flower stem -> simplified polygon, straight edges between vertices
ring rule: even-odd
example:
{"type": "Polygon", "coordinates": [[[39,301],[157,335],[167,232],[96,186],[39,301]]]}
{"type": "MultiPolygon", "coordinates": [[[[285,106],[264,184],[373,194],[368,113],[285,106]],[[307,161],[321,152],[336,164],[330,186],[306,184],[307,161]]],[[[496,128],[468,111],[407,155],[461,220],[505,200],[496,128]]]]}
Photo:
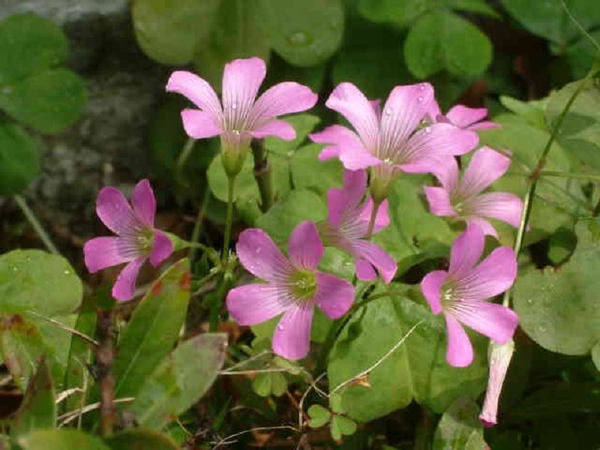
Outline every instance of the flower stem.
{"type": "Polygon", "coordinates": [[[271,169],[267,157],[269,152],[265,149],[263,140],[254,140],[251,145],[254,161],[254,177],[260,192],[261,202],[261,211],[264,212],[268,211],[271,207],[273,203],[273,189],[271,173],[271,169]]]}
{"type": "MultiPolygon", "coordinates": [[[[578,86],[567,102],[563,110],[556,121],[551,134],[544,148],[536,166],[532,171],[528,178],[530,183],[524,199],[520,225],[518,229],[513,248],[517,256],[522,248],[525,232],[527,228],[530,217],[533,204],[533,200],[539,179],[543,174],[543,169],[547,161],[547,157],[565,118],[574,102],[581,93],[588,83],[600,69],[600,60],[596,60],[584,79],[578,86]]],[[[512,289],[508,289],[503,296],[503,305],[508,307],[510,303],[510,297],[512,289]]]]}
{"type": "MultiPolygon", "coordinates": [[[[201,206],[195,221],[194,226],[191,237],[191,243],[198,243],[204,220],[205,215],[210,201],[210,191],[207,187],[204,194],[201,206]]],[[[190,249],[188,253],[188,257],[190,261],[194,261],[196,250],[195,246],[190,246],[190,249]]]]}
{"type": "Polygon", "coordinates": [[[371,238],[375,224],[376,219],[379,208],[382,202],[383,201],[377,201],[373,200],[373,206],[368,226],[366,236],[365,238],[368,240],[371,238]]]}
{"type": "Polygon", "coordinates": [[[49,252],[56,254],[60,254],[57,248],[44,228],[38,220],[34,213],[29,207],[24,197],[19,194],[14,195],[14,199],[16,203],[22,211],[25,216],[49,252]]]}
{"type": "Polygon", "coordinates": [[[112,372],[114,355],[113,339],[114,329],[114,320],[112,311],[99,310],[98,315],[97,334],[100,344],[96,349],[95,360],[98,376],[97,381],[100,391],[100,421],[101,435],[105,437],[110,436],[113,432],[114,424],[116,420],[116,408],[114,404],[114,397],[115,379],[112,372]]]}
{"type": "Polygon", "coordinates": [[[228,194],[227,209],[224,236],[222,257],[222,261],[225,262],[227,258],[228,254],[231,235],[232,222],[233,218],[233,210],[234,200],[235,186],[236,176],[228,176],[228,194]]]}
{"type": "Polygon", "coordinates": [[[183,168],[193,149],[196,140],[192,138],[188,138],[182,150],[177,159],[175,169],[175,179],[183,185],[186,185],[183,178],[183,168]]]}

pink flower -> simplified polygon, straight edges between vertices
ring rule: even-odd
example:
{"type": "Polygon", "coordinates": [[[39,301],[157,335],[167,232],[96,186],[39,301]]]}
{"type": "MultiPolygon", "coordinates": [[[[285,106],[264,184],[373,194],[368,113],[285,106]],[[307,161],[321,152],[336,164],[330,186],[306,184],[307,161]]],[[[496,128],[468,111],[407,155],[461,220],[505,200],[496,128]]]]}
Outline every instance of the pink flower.
{"type": "Polygon", "coordinates": [[[497,418],[498,404],[502,388],[514,351],[514,342],[511,338],[507,343],[500,345],[493,342],[490,343],[490,349],[488,358],[489,362],[489,376],[486,394],[482,411],[479,417],[484,426],[491,427],[497,423],[497,418]]]}
{"type": "MultiPolygon", "coordinates": [[[[328,217],[327,222],[320,224],[325,243],[349,253],[356,258],[356,272],[358,279],[365,281],[374,280],[377,276],[377,270],[386,283],[390,283],[394,276],[397,269],[397,263],[376,244],[366,240],[367,236],[368,226],[374,206],[372,199],[370,198],[361,203],[367,189],[367,175],[364,170],[354,171],[345,170],[343,189],[330,189],[327,194],[328,200],[328,217]]],[[[378,209],[374,225],[373,232],[377,232],[389,225],[389,218],[387,210],[387,200],[384,200],[378,209]]]]}
{"type": "Polygon", "coordinates": [[[453,107],[443,116],[437,102],[434,102],[430,110],[429,114],[433,122],[440,123],[449,123],[463,129],[474,131],[500,127],[497,123],[490,121],[484,121],[488,113],[487,108],[470,108],[463,105],[457,105],[453,107]]]}
{"type": "Polygon", "coordinates": [[[170,77],[166,87],[167,91],[180,93],[193,102],[199,109],[184,109],[181,114],[185,131],[191,137],[196,139],[207,138],[220,135],[225,158],[231,158],[231,170],[239,172],[252,138],[263,138],[267,136],[276,136],[286,140],[294,139],[296,135],[294,128],[288,123],[282,120],[276,120],[277,116],[303,111],[314,107],[318,97],[310,89],[295,82],[283,82],[270,88],[256,99],[259,88],[266,75],[266,65],[261,58],[236,59],[225,65],[222,84],[222,105],[214,90],[205,80],[190,72],[184,71],[175,71],[170,77]]]}
{"type": "Polygon", "coordinates": [[[395,87],[390,94],[381,113],[353,84],[346,82],[336,86],[325,105],[341,114],[351,123],[356,132],[339,125],[334,125],[310,136],[313,142],[331,144],[324,148],[319,157],[323,161],[337,156],[348,170],[358,170],[373,166],[376,170],[372,174],[381,186],[382,198],[386,198],[387,186],[398,171],[417,173],[431,172],[433,166],[452,156],[466,153],[477,145],[478,137],[476,133],[459,129],[447,123],[442,123],[421,127],[423,121],[435,100],[433,88],[429,83],[424,83],[395,87]]]}
{"type": "Polygon", "coordinates": [[[335,276],[316,270],[324,250],[315,224],[311,222],[302,222],[292,233],[289,242],[289,261],[285,257],[265,232],[259,229],[247,229],[240,234],[236,249],[240,262],[250,273],[267,282],[240,286],[229,291],[226,301],[228,309],[233,319],[241,325],[254,325],[283,314],[275,331],[273,339],[273,351],[284,358],[296,360],[305,357],[309,350],[313,309],[316,304],[329,317],[333,319],[341,317],[348,311],[354,299],[354,287],[348,282],[335,276]]]}
{"type": "Polygon", "coordinates": [[[446,166],[437,168],[436,175],[440,181],[442,187],[434,187],[428,186],[424,188],[431,213],[440,216],[446,216],[458,218],[464,220],[468,223],[477,223],[487,235],[497,236],[496,230],[484,217],[496,219],[506,222],[515,227],[519,227],[522,208],[522,201],[516,194],[502,192],[480,193],[508,171],[510,163],[510,158],[488,147],[481,147],[473,156],[461,179],[459,180],[459,170],[455,159],[448,160],[446,166]]]}
{"type": "Polygon", "coordinates": [[[128,263],[120,273],[113,287],[112,292],[113,297],[120,301],[130,300],[134,295],[136,279],[143,263],[148,259],[152,265],[156,267],[166,259],[173,251],[173,243],[166,234],[154,228],[156,205],[154,194],[148,180],[144,179],[135,186],[131,200],[132,208],[120,191],[113,187],[105,187],[100,190],[96,203],[96,211],[99,218],[118,237],[100,237],[89,240],[84,246],[85,265],[91,273],[124,263],[128,263]]]}
{"type": "Polygon", "coordinates": [[[505,291],[513,284],[517,271],[516,256],[510,247],[499,247],[480,263],[476,265],[484,250],[485,236],[482,230],[475,224],[468,224],[464,233],[456,239],[452,247],[448,272],[439,270],[427,274],[421,282],[421,289],[434,314],[444,313],[447,327],[448,345],[446,356],[448,363],[453,366],[462,367],[470,365],[473,359],[473,350],[469,339],[461,324],[465,325],[501,344],[508,342],[512,337],[518,324],[518,317],[512,310],[504,306],[484,301],[505,291]]]}

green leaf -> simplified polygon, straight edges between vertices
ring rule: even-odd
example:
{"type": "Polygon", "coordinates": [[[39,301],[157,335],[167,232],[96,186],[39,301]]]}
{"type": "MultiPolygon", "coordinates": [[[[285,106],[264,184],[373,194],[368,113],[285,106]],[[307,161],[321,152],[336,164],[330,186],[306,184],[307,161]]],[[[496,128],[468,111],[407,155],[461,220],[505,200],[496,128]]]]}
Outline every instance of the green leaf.
{"type": "Polygon", "coordinates": [[[293,155],[291,161],[291,167],[293,183],[296,189],[309,189],[319,194],[325,194],[331,188],[340,188],[342,183],[344,170],[342,165],[338,159],[333,159],[325,161],[319,161],[318,156],[324,146],[317,144],[309,144],[299,149],[293,155]]]}
{"type": "Polygon", "coordinates": [[[272,86],[278,83],[286,81],[294,81],[308,87],[314,92],[318,92],[322,91],[328,70],[326,62],[319,65],[308,67],[291,66],[275,53],[271,55],[265,85],[272,86]]]}
{"type": "Polygon", "coordinates": [[[340,46],[344,30],[344,12],[342,0],[288,0],[284,2],[277,0],[261,0],[267,24],[270,30],[270,41],[273,48],[278,54],[290,64],[303,67],[313,66],[323,62],[330,58],[340,46]]]}
{"type": "Polygon", "coordinates": [[[427,308],[395,293],[393,299],[384,297],[368,304],[354,314],[338,338],[330,356],[328,371],[332,389],[368,369],[378,361],[405,336],[415,324],[422,322],[405,342],[377,367],[368,374],[368,381],[371,387],[350,384],[341,390],[344,410],[348,416],[360,422],[369,421],[406,406],[414,399],[436,412],[442,412],[457,398],[464,395],[477,395],[483,391],[487,379],[486,340],[477,334],[471,338],[476,354],[474,362],[467,368],[455,368],[448,365],[445,359],[446,339],[442,318],[432,315],[427,308]]]}
{"type": "Polygon", "coordinates": [[[578,223],[575,229],[578,242],[577,247],[569,261],[558,270],[551,269],[542,271],[532,270],[519,276],[515,284],[514,303],[515,310],[520,318],[520,324],[524,331],[537,343],[548,350],[569,355],[580,355],[589,353],[600,339],[600,309],[598,305],[597,294],[600,289],[600,280],[597,269],[600,256],[600,243],[592,240],[591,234],[584,223],[578,223]]]}
{"type": "Polygon", "coordinates": [[[142,426],[154,429],[160,429],[192,406],[211,386],[223,364],[227,342],[227,334],[201,334],[181,344],[166,358],[159,365],[148,377],[146,381],[139,390],[131,409],[142,426]]]}
{"type": "Polygon", "coordinates": [[[106,441],[107,445],[113,450],[178,450],[180,447],[170,438],[166,435],[152,430],[138,428],[122,431],[111,436],[106,441]]]}
{"type": "Polygon", "coordinates": [[[560,228],[550,238],[548,242],[548,259],[556,266],[563,264],[571,255],[575,249],[577,244],[577,238],[571,229],[564,228],[560,228]]]}
{"type": "Polygon", "coordinates": [[[30,379],[22,402],[16,414],[16,418],[14,423],[11,427],[11,434],[14,436],[22,435],[34,430],[42,428],[53,428],[56,424],[56,407],[54,395],[54,391],[50,371],[46,359],[43,358],[40,363],[35,375],[30,379]]]}
{"type": "Polygon", "coordinates": [[[213,17],[221,0],[134,0],[132,4],[131,11],[135,35],[138,43],[147,56],[162,64],[182,65],[191,62],[196,50],[209,36],[213,17]]]}
{"type": "Polygon", "coordinates": [[[343,408],[342,401],[342,396],[338,393],[336,392],[332,394],[329,397],[330,406],[332,411],[337,414],[342,414],[346,412],[343,408]]]}
{"type": "Polygon", "coordinates": [[[599,341],[592,349],[591,353],[592,359],[598,371],[600,371],[600,343],[599,341]]]}
{"type": "Polygon", "coordinates": [[[290,152],[296,151],[307,138],[307,137],[321,121],[320,117],[310,114],[298,114],[281,118],[292,125],[296,132],[296,138],[290,141],[286,141],[280,138],[270,137],[265,138],[264,142],[265,148],[272,152],[282,155],[286,155],[290,152]]]}
{"type": "Polygon", "coordinates": [[[214,16],[209,37],[198,47],[193,62],[199,74],[217,88],[221,85],[221,77],[224,64],[236,58],[252,57],[256,56],[268,60],[270,47],[268,37],[268,30],[264,23],[262,10],[260,6],[259,0],[221,0],[219,7],[214,16]]]}
{"type": "Polygon", "coordinates": [[[179,333],[185,321],[190,294],[190,273],[189,262],[187,258],[174,264],[157,280],[153,284],[151,288],[136,308],[119,342],[119,349],[114,365],[114,372],[116,380],[115,397],[135,397],[150,373],[156,366],[170,351],[178,339],[179,333]]]}
{"type": "Polygon", "coordinates": [[[497,13],[495,9],[487,4],[485,0],[446,0],[447,5],[451,8],[457,10],[477,13],[492,18],[501,19],[501,16],[497,13]]]}
{"type": "Polygon", "coordinates": [[[540,389],[524,399],[520,403],[509,410],[507,416],[507,421],[514,423],[526,420],[530,421],[540,418],[554,415],[561,416],[571,413],[584,412],[600,412],[600,389],[597,383],[575,383],[540,389]]]}
{"type": "Polygon", "coordinates": [[[462,77],[471,77],[479,75],[485,71],[491,62],[492,58],[492,47],[488,38],[473,24],[455,14],[442,10],[437,10],[428,13],[419,19],[409,32],[404,45],[404,52],[408,69],[418,78],[426,78],[444,69],[454,75],[462,77]],[[436,30],[435,34],[431,30],[436,30]]]}
{"type": "Polygon", "coordinates": [[[331,412],[326,408],[322,406],[317,404],[313,404],[308,408],[307,412],[310,418],[308,423],[311,428],[319,428],[323,426],[329,422],[331,418],[331,412]]]}
{"type": "Polygon", "coordinates": [[[311,191],[298,189],[289,192],[283,199],[278,202],[266,213],[259,218],[256,222],[256,226],[266,231],[276,243],[282,244],[287,241],[291,233],[298,224],[303,221],[310,220],[316,222],[326,217],[326,207],[321,198],[311,191]]]}
{"type": "Polygon", "coordinates": [[[56,429],[52,430],[38,430],[21,437],[19,437],[17,441],[22,450],[61,450],[74,449],[97,450],[110,450],[99,437],[87,434],[81,431],[64,429],[56,429]]]}
{"type": "Polygon", "coordinates": [[[461,398],[454,403],[443,415],[437,427],[432,448],[434,450],[444,450],[448,449],[465,450],[481,450],[487,447],[483,439],[483,429],[478,417],[480,410],[478,406],[473,400],[466,398],[461,398]]]}
{"type": "Polygon", "coordinates": [[[262,397],[268,397],[271,393],[272,383],[272,379],[269,373],[258,373],[252,381],[252,388],[256,394],[262,397]]]}
{"type": "Polygon", "coordinates": [[[0,61],[0,91],[6,85],[38,73],[50,67],[57,66],[65,62],[67,55],[67,39],[60,29],[50,21],[34,14],[28,13],[11,16],[0,23],[0,61]]]}
{"type": "Polygon", "coordinates": [[[30,310],[48,317],[69,314],[79,306],[82,296],[82,283],[67,260],[61,256],[51,254],[38,250],[15,250],[0,256],[0,312],[20,312],[30,310]]]}
{"type": "Polygon", "coordinates": [[[547,101],[530,101],[526,102],[504,95],[500,95],[500,103],[506,108],[517,115],[525,119],[530,124],[545,131],[547,130],[545,116],[545,110],[547,101]]]}
{"type": "Polygon", "coordinates": [[[61,68],[46,71],[15,83],[0,90],[0,107],[16,119],[44,133],[55,133],[63,130],[77,120],[81,114],[86,102],[86,93],[84,84],[82,79],[70,70],[61,68]]]}
{"type": "MultiPolygon", "coordinates": [[[[580,79],[584,78],[592,65],[598,57],[598,49],[590,39],[586,36],[580,36],[582,37],[566,49],[566,57],[569,63],[573,80],[574,79],[580,79]]],[[[589,32],[591,36],[596,42],[600,42],[600,29],[597,29],[589,32]]]]}
{"type": "Polygon", "coordinates": [[[339,415],[335,415],[332,420],[332,427],[337,427],[342,435],[351,435],[355,433],[357,429],[357,423],[353,420],[347,417],[339,415]]]}
{"type": "Polygon", "coordinates": [[[437,5],[435,0],[405,0],[401,1],[395,0],[359,0],[359,12],[366,18],[374,22],[391,22],[403,27],[410,25],[417,17],[429,10],[436,7],[437,5]]]}
{"type": "MultiPolygon", "coordinates": [[[[561,146],[567,151],[571,153],[584,163],[595,169],[600,170],[600,131],[600,86],[590,82],[587,87],[583,90],[572,105],[561,126],[557,139],[561,146]]],[[[546,111],[546,119],[549,129],[553,129],[567,103],[582,81],[578,81],[569,84],[551,96],[546,111]]]]}
{"type": "Polygon", "coordinates": [[[20,192],[24,190],[38,173],[40,169],[39,156],[39,152],[36,141],[25,131],[17,124],[0,117],[0,196],[12,195],[20,192]]]}

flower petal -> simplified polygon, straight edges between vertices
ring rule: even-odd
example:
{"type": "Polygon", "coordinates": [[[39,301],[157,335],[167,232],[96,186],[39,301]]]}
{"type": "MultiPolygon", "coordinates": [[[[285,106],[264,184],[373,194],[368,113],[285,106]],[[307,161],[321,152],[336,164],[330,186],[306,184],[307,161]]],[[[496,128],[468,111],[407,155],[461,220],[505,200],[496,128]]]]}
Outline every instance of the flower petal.
{"type": "Polygon", "coordinates": [[[492,237],[498,238],[498,234],[494,227],[490,223],[490,222],[485,219],[476,217],[470,217],[466,220],[467,224],[472,224],[477,226],[483,231],[484,235],[494,236],[492,237]]]}
{"type": "Polygon", "coordinates": [[[364,146],[359,137],[352,131],[340,125],[333,125],[319,132],[309,135],[312,141],[316,143],[334,144],[324,148],[319,156],[319,160],[326,160],[335,157],[340,158],[346,169],[353,170],[359,170],[374,165],[381,164],[380,160],[372,155],[364,146]]]}
{"type": "Polygon", "coordinates": [[[132,209],[126,199],[120,191],[113,187],[109,186],[101,189],[97,196],[96,205],[96,211],[98,216],[105,225],[112,231],[117,234],[129,232],[136,233],[135,228],[138,224],[138,220],[136,219],[132,209]]]}
{"type": "Polygon", "coordinates": [[[124,238],[114,237],[97,237],[86,242],[84,246],[84,258],[85,264],[89,272],[94,273],[100,270],[134,260],[140,255],[134,252],[128,252],[123,250],[122,242],[124,238]]]}
{"type": "Polygon", "coordinates": [[[487,389],[482,411],[479,417],[480,420],[485,427],[489,427],[495,425],[497,420],[498,403],[504,382],[514,351],[514,341],[511,340],[504,344],[497,344],[493,342],[490,343],[490,350],[488,358],[489,362],[489,375],[487,389]]]}
{"type": "Polygon", "coordinates": [[[185,109],[181,112],[181,116],[184,129],[187,135],[195,139],[201,139],[216,136],[222,133],[223,129],[218,120],[214,115],[206,112],[194,109],[185,109]]]}
{"type": "Polygon", "coordinates": [[[288,274],[293,270],[292,266],[272,240],[263,230],[253,228],[244,230],[239,236],[236,246],[236,252],[240,261],[245,269],[257,277],[267,281],[274,282],[285,279],[288,274]]]}
{"type": "Polygon", "coordinates": [[[152,189],[148,180],[144,179],[139,182],[135,187],[133,191],[131,200],[135,216],[143,223],[153,227],[156,209],[156,200],[152,189]]]}
{"type": "Polygon", "coordinates": [[[467,128],[468,126],[480,121],[486,117],[488,113],[487,108],[470,108],[463,105],[456,105],[447,112],[445,116],[451,123],[461,128],[467,128]]]}
{"type": "Polygon", "coordinates": [[[472,345],[467,334],[458,321],[450,314],[446,314],[445,317],[447,327],[448,345],[446,355],[447,362],[454,367],[467,367],[472,363],[474,355],[472,345]]]}
{"type": "Polygon", "coordinates": [[[442,312],[441,295],[441,287],[448,275],[445,271],[438,270],[429,273],[421,280],[421,290],[431,309],[434,314],[438,314],[442,312]]]}
{"type": "Polygon", "coordinates": [[[250,126],[254,128],[259,127],[266,122],[278,116],[300,112],[310,109],[315,105],[318,99],[318,95],[314,93],[307,87],[295,82],[283,82],[271,87],[258,98],[252,109],[249,121],[250,126]]]}
{"type": "Polygon", "coordinates": [[[150,263],[155,267],[159,266],[161,263],[171,255],[174,249],[173,244],[170,238],[162,232],[158,230],[154,230],[154,240],[152,250],[149,257],[150,263]]]}
{"type": "Polygon", "coordinates": [[[167,92],[175,92],[185,96],[197,106],[205,112],[215,117],[219,123],[223,115],[220,102],[215,92],[208,82],[194,74],[187,71],[175,71],[170,77],[166,86],[167,92]]]}
{"type": "Polygon", "coordinates": [[[148,257],[144,256],[131,261],[119,274],[112,290],[112,294],[114,298],[120,301],[126,301],[132,299],[135,294],[135,285],[141,267],[147,258],[148,257]]]}
{"type": "Polygon", "coordinates": [[[445,188],[439,187],[425,186],[424,190],[427,201],[429,205],[429,209],[432,214],[439,216],[457,217],[457,214],[450,202],[449,193],[445,188]]]}
{"type": "Polygon", "coordinates": [[[514,282],[517,272],[517,262],[514,252],[511,248],[504,246],[493,250],[488,257],[477,266],[461,276],[453,279],[453,289],[455,294],[455,298],[466,300],[481,300],[493,297],[507,290],[514,282]]]}
{"type": "Polygon", "coordinates": [[[315,297],[315,302],[324,313],[331,319],[336,319],[344,315],[350,308],[354,300],[355,294],[355,288],[351,283],[338,277],[327,273],[316,272],[317,285],[317,289],[315,297]]]}
{"type": "Polygon", "coordinates": [[[262,139],[268,136],[275,136],[288,141],[296,138],[296,132],[294,128],[287,122],[282,120],[271,120],[252,132],[251,133],[254,138],[262,139]]]}
{"type": "Polygon", "coordinates": [[[456,239],[452,245],[450,259],[448,274],[453,281],[458,280],[469,274],[481,257],[485,244],[485,236],[482,230],[475,224],[468,224],[466,230],[456,239]]]}
{"type": "Polygon", "coordinates": [[[241,325],[253,325],[261,323],[281,314],[293,305],[293,301],[279,286],[272,284],[248,284],[231,289],[228,293],[226,299],[227,308],[232,318],[241,325]]]}
{"type": "Polygon", "coordinates": [[[519,320],[517,314],[507,307],[497,304],[484,301],[474,300],[469,301],[455,301],[450,308],[452,316],[465,325],[486,336],[499,344],[503,344],[509,341],[512,337],[518,325],[519,320]]]}
{"type": "Polygon", "coordinates": [[[483,121],[476,123],[469,126],[466,129],[474,131],[481,130],[496,128],[500,128],[500,126],[498,123],[491,121],[483,121]]]}
{"type": "Polygon", "coordinates": [[[367,188],[367,173],[363,170],[354,171],[346,170],[344,174],[343,189],[329,189],[327,193],[328,219],[331,226],[336,227],[340,227],[345,220],[356,220],[354,214],[367,188]]]}
{"type": "MultiPolygon", "coordinates": [[[[384,281],[389,284],[394,277],[397,270],[397,264],[395,260],[375,243],[368,241],[358,240],[353,243],[353,254],[357,257],[366,260],[376,268],[384,281]]],[[[362,280],[361,273],[357,269],[357,277],[362,280]]]]}
{"type": "Polygon", "coordinates": [[[373,148],[377,145],[379,133],[379,124],[377,116],[373,108],[368,100],[360,90],[351,83],[345,82],[340,84],[335,88],[326,102],[327,107],[336,111],[345,117],[352,125],[359,135],[365,145],[373,148]]]}
{"type": "Polygon", "coordinates": [[[468,204],[469,214],[497,219],[506,222],[515,227],[519,228],[523,205],[522,200],[516,194],[501,192],[492,192],[479,195],[471,200],[468,204]]]}
{"type": "Polygon", "coordinates": [[[292,264],[297,267],[312,271],[316,269],[323,255],[324,248],[316,226],[313,222],[308,221],[304,221],[297,226],[293,231],[290,237],[288,251],[292,264]]]}
{"type": "Polygon", "coordinates": [[[488,147],[483,147],[474,153],[469,165],[464,172],[463,176],[457,187],[457,193],[462,197],[471,197],[477,195],[491,185],[492,183],[505,174],[509,167],[511,162],[510,158],[488,147]]]}
{"type": "Polygon", "coordinates": [[[313,312],[313,305],[304,303],[296,305],[285,313],[275,330],[273,338],[273,349],[276,354],[290,360],[296,360],[304,358],[308,353],[310,346],[310,337],[313,312]]]}
{"type": "Polygon", "coordinates": [[[390,94],[383,109],[381,120],[381,126],[379,147],[391,150],[396,148],[406,141],[410,135],[414,132],[427,113],[431,108],[434,101],[434,90],[431,84],[427,83],[412,84],[414,85],[399,86],[395,87],[390,94]]]}
{"type": "Polygon", "coordinates": [[[237,59],[225,65],[223,76],[222,96],[226,127],[228,129],[251,129],[250,122],[250,116],[259,89],[266,75],[266,66],[264,61],[259,58],[255,57],[246,59],[237,59]]]}
{"type": "Polygon", "coordinates": [[[355,272],[358,279],[362,281],[372,281],[378,279],[378,274],[374,267],[370,262],[365,259],[357,259],[355,263],[356,268],[355,272]]]}

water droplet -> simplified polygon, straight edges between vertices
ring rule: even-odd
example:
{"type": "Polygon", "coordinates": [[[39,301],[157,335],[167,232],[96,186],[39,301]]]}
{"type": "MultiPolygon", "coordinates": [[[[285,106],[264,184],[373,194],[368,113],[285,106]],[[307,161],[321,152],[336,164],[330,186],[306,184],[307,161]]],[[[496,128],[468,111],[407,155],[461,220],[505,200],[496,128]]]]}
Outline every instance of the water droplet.
{"type": "Polygon", "coordinates": [[[5,94],[10,94],[12,92],[12,88],[7,86],[2,88],[2,93],[5,94]]]}
{"type": "Polygon", "coordinates": [[[66,275],[70,275],[72,273],[68,270],[64,270],[64,272],[62,272],[66,275]]]}
{"type": "Polygon", "coordinates": [[[340,23],[340,21],[336,18],[332,18],[330,22],[330,27],[333,29],[337,29],[339,27],[340,23]]]}
{"type": "Polygon", "coordinates": [[[291,45],[296,46],[304,46],[309,44],[311,40],[307,34],[307,33],[301,31],[291,34],[288,38],[288,40],[291,45]]]}
{"type": "Polygon", "coordinates": [[[231,109],[236,110],[238,107],[237,103],[233,103],[231,106],[231,109]]]}
{"type": "Polygon", "coordinates": [[[17,266],[12,266],[12,268],[11,268],[13,272],[17,272],[18,270],[17,266]]]}
{"type": "Polygon", "coordinates": [[[531,299],[527,299],[527,304],[531,305],[532,303],[533,305],[533,299],[529,298],[531,299]]]}
{"type": "Polygon", "coordinates": [[[422,98],[424,97],[419,96],[417,99],[418,103],[422,103],[424,99],[422,98]]]}
{"type": "Polygon", "coordinates": [[[421,84],[419,87],[419,90],[424,91],[426,89],[426,85],[425,84],[421,84]]]}
{"type": "Polygon", "coordinates": [[[430,134],[431,132],[431,128],[429,127],[425,128],[424,130],[426,134],[430,134]]]}
{"type": "Polygon", "coordinates": [[[385,113],[388,117],[389,116],[393,114],[393,109],[388,107],[388,108],[385,109],[385,113]]]}
{"type": "Polygon", "coordinates": [[[538,327],[538,331],[542,333],[545,333],[547,331],[547,327],[543,325],[541,325],[538,327]]]}
{"type": "Polygon", "coordinates": [[[262,251],[263,250],[259,247],[258,246],[255,250],[255,254],[257,255],[261,253],[262,251]]]}
{"type": "Polygon", "coordinates": [[[281,331],[284,330],[284,325],[280,323],[277,325],[277,329],[281,331]]]}

